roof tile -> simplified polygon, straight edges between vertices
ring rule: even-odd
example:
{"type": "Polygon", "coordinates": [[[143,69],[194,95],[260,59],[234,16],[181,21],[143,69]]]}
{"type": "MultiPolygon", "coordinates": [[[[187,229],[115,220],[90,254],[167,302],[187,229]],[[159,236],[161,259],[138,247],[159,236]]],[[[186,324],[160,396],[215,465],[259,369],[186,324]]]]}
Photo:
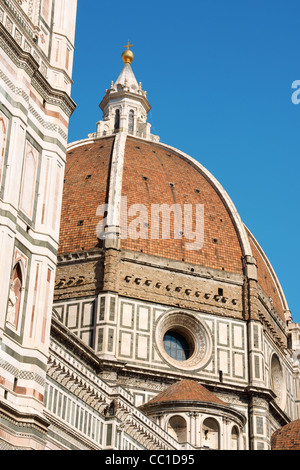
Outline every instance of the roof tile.
{"type": "Polygon", "coordinates": [[[173,384],[165,390],[159,394],[149,401],[146,405],[150,404],[170,402],[177,401],[190,401],[201,402],[214,403],[219,404],[226,405],[226,403],[220,399],[214,394],[208,390],[198,382],[191,380],[183,380],[173,384]]]}

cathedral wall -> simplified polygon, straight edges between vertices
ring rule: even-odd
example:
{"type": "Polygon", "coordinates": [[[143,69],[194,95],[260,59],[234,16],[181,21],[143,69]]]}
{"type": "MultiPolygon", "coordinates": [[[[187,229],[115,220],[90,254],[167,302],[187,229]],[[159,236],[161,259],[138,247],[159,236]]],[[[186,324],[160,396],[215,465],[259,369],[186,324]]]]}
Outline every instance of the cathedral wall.
{"type": "MultiPolygon", "coordinates": [[[[147,367],[166,371],[179,372],[185,372],[184,363],[175,365],[171,364],[162,346],[162,337],[164,330],[160,330],[160,322],[166,314],[174,311],[158,304],[154,305],[140,302],[135,302],[122,298],[119,301],[119,322],[117,326],[118,336],[116,352],[118,358],[142,365],[146,363],[147,367]]],[[[204,341],[203,348],[211,347],[210,353],[199,371],[197,365],[192,366],[194,375],[199,377],[219,380],[221,371],[223,379],[229,382],[243,382],[247,379],[246,358],[245,329],[243,324],[237,321],[213,317],[200,313],[195,314],[191,317],[180,311],[176,310],[175,326],[179,320],[177,312],[183,317],[183,321],[187,324],[191,319],[190,328],[194,327],[193,320],[195,317],[195,328],[198,321],[206,325],[208,334],[204,341]],[[210,335],[211,342],[207,340],[210,335]]],[[[172,315],[170,315],[170,329],[172,326],[172,315]]],[[[188,369],[185,373],[191,373],[188,369]]]]}
{"type": "Polygon", "coordinates": [[[54,304],[53,310],[58,319],[64,323],[68,328],[88,345],[92,347],[94,346],[94,330],[95,314],[97,306],[97,300],[93,297],[86,297],[78,299],[73,299],[70,301],[62,303],[59,302],[54,304]]]}
{"type": "Polygon", "coordinates": [[[266,335],[264,338],[264,358],[265,356],[264,366],[265,386],[272,390],[276,394],[275,403],[288,416],[290,420],[294,420],[298,418],[295,401],[297,395],[294,380],[293,361],[287,356],[282,354],[274,345],[271,339],[266,335]]]}
{"type": "Polygon", "coordinates": [[[270,437],[274,429],[280,427],[282,420],[296,419],[297,415],[292,363],[282,352],[276,341],[269,337],[268,332],[259,321],[246,322],[240,319],[202,312],[200,307],[198,311],[170,306],[117,295],[112,292],[98,295],[74,298],[55,303],[53,308],[61,321],[92,348],[103,363],[103,368],[100,375],[108,383],[121,385],[133,395],[135,407],[141,406],[176,381],[185,378],[195,379],[213,388],[215,393],[224,401],[230,403],[247,418],[247,423],[241,436],[241,444],[246,448],[250,438],[252,447],[258,450],[270,449],[270,437]],[[192,363],[188,361],[178,362],[172,360],[165,351],[162,340],[165,332],[176,327],[195,332],[203,341],[197,350],[198,359],[192,363]],[[113,366],[114,362],[117,366],[118,373],[113,366]],[[245,391],[252,388],[250,395],[245,391]],[[272,358],[278,358],[278,362],[272,358]]]}
{"type": "Polygon", "coordinates": [[[56,274],[56,282],[54,296],[54,302],[59,302],[59,301],[85,297],[94,296],[100,291],[103,283],[103,257],[99,252],[95,255],[91,252],[76,252],[73,256],[71,255],[64,258],[59,255],[59,265],[56,274]]]}
{"type": "MultiPolygon", "coordinates": [[[[123,388],[115,384],[111,386],[99,376],[99,371],[102,367],[100,359],[73,334],[54,319],[52,326],[52,337],[47,371],[46,390],[44,398],[45,412],[48,422],[46,448],[54,450],[105,450],[118,449],[133,450],[154,449],[167,450],[182,449],[178,442],[135,407],[133,396],[123,388]]],[[[185,448],[190,448],[186,443],[185,448]]]]}
{"type": "Polygon", "coordinates": [[[119,291],[121,295],[176,307],[180,307],[213,314],[243,319],[243,289],[244,279],[242,275],[219,270],[200,267],[190,263],[176,261],[157,256],[150,256],[143,253],[135,253],[127,251],[123,256],[120,264],[119,285],[119,291]]]}
{"type": "Polygon", "coordinates": [[[47,382],[44,402],[47,412],[54,416],[56,420],[62,421],[66,425],[67,433],[63,433],[53,422],[50,429],[54,436],[47,444],[52,450],[61,448],[83,450],[94,448],[100,448],[105,447],[105,443],[109,441],[107,433],[107,426],[105,422],[105,418],[87,405],[83,400],[69,392],[62,386],[49,379],[47,382]],[[74,433],[78,433],[78,438],[70,437],[70,430],[74,430],[74,433]],[[82,442],[80,442],[79,436],[82,436],[82,442]],[[63,440],[61,434],[65,434],[63,440]],[[84,442],[85,438],[87,442],[84,442]]]}
{"type": "MultiPolygon", "coordinates": [[[[87,338],[90,346],[94,345],[97,355],[106,357],[110,355],[130,366],[139,367],[143,370],[150,370],[173,374],[185,374],[200,378],[219,382],[221,376],[224,383],[246,384],[248,380],[247,371],[247,335],[245,323],[238,320],[206,315],[202,313],[170,308],[159,304],[139,301],[110,294],[101,294],[96,298],[88,297],[61,303],[57,301],[54,305],[54,309],[60,320],[82,338],[87,338]],[[199,335],[203,334],[203,342],[199,346],[198,354],[200,363],[204,358],[204,363],[197,364],[197,360],[185,369],[184,363],[174,364],[165,352],[162,343],[163,329],[170,326],[161,326],[166,314],[169,318],[171,329],[174,315],[175,325],[182,318],[188,328],[199,328],[199,335]],[[94,340],[91,340],[92,328],[96,332],[94,340]]],[[[146,394],[140,395],[138,399],[140,405],[152,396],[150,391],[146,394]]]]}

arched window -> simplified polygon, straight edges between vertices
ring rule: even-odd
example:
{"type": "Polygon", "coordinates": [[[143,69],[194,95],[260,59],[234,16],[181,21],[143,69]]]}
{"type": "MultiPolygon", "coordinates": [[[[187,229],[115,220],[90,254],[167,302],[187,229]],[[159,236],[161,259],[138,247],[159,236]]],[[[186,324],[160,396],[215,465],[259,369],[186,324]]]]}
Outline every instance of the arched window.
{"type": "Polygon", "coordinates": [[[180,443],[188,442],[187,441],[187,427],[186,420],[181,416],[175,416],[171,417],[168,423],[168,433],[180,443]]]}
{"type": "Polygon", "coordinates": [[[19,261],[15,266],[13,270],[11,281],[10,288],[8,303],[7,317],[7,321],[16,328],[18,327],[18,322],[20,314],[20,310],[22,293],[23,279],[21,267],[19,261]]]}
{"type": "Polygon", "coordinates": [[[22,185],[22,190],[20,206],[21,210],[30,218],[32,217],[34,204],[35,192],[36,179],[37,165],[37,152],[30,146],[32,145],[27,144],[24,165],[22,185]]]}
{"type": "Polygon", "coordinates": [[[134,112],[135,111],[131,110],[129,112],[128,128],[128,132],[131,134],[135,133],[134,132],[134,112]]]}
{"type": "Polygon", "coordinates": [[[219,449],[220,444],[219,439],[219,427],[218,423],[215,419],[211,418],[208,418],[204,420],[202,428],[202,445],[203,447],[207,447],[214,450],[219,449]]]}
{"type": "Polygon", "coordinates": [[[120,126],[120,113],[119,109],[116,109],[115,113],[115,117],[114,130],[117,131],[119,130],[120,126]]]}
{"type": "Polygon", "coordinates": [[[239,431],[236,425],[232,428],[231,435],[231,450],[239,450],[239,431]]]}

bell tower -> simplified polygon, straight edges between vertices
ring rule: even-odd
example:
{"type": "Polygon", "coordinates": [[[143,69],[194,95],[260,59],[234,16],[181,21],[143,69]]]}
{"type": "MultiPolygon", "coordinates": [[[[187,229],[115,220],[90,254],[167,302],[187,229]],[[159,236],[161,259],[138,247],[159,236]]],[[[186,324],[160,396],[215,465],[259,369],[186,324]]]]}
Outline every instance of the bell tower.
{"type": "Polygon", "coordinates": [[[44,399],[52,312],[51,303],[53,295],[58,243],[59,226],[69,119],[76,106],[70,97],[77,0],[7,0],[0,4],[0,253],[0,405],[1,409],[0,432],[0,449],[44,449],[46,444],[45,434],[48,424],[44,411],[44,399]]]}

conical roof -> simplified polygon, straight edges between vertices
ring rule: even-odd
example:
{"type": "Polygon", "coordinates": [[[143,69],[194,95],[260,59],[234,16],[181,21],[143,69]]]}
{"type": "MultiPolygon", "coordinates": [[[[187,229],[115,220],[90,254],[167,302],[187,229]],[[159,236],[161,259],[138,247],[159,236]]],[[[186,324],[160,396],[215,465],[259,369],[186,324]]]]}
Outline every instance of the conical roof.
{"type": "Polygon", "coordinates": [[[217,404],[224,405],[228,405],[214,394],[208,390],[198,382],[191,380],[183,380],[173,384],[165,390],[156,396],[144,405],[145,406],[162,403],[171,402],[187,402],[187,401],[212,403],[217,404]]]}
{"type": "Polygon", "coordinates": [[[118,78],[115,83],[116,88],[119,85],[126,86],[131,90],[138,90],[138,84],[134,74],[131,66],[129,63],[125,63],[123,68],[118,78]]]}

